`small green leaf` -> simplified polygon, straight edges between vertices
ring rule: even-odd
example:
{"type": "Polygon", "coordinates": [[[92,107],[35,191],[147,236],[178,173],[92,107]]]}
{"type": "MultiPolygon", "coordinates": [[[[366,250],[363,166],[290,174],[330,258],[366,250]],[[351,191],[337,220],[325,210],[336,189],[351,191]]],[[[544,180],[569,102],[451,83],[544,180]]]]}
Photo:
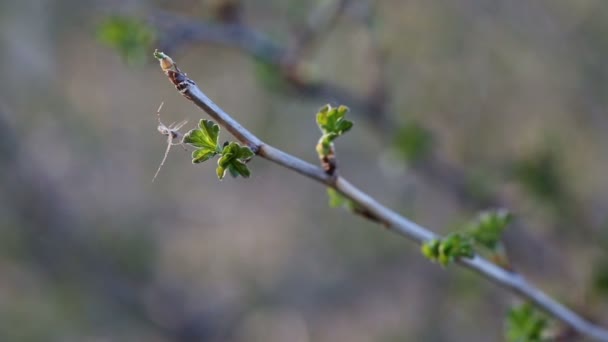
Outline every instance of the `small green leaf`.
{"type": "Polygon", "coordinates": [[[217,153],[215,150],[211,150],[203,148],[196,150],[192,152],[192,162],[195,163],[201,163],[217,155],[217,153]]]}
{"type": "Polygon", "coordinates": [[[221,180],[223,179],[225,175],[227,170],[221,166],[218,166],[216,169],[216,173],[218,178],[221,180]]]}
{"type": "Polygon", "coordinates": [[[242,146],[235,142],[231,142],[225,146],[221,152],[222,156],[218,160],[218,167],[217,172],[218,178],[222,179],[227,171],[230,171],[231,175],[235,177],[239,175],[247,179],[250,175],[250,171],[244,161],[254,156],[254,154],[248,147],[242,146]]]}
{"type": "Polygon", "coordinates": [[[337,130],[342,134],[348,131],[353,127],[353,123],[350,121],[341,121],[335,126],[337,126],[337,130]]]}
{"type": "Polygon", "coordinates": [[[255,155],[254,153],[249,147],[245,146],[240,146],[237,156],[237,158],[243,160],[243,161],[247,160],[251,158],[255,155]]]}
{"type": "Polygon", "coordinates": [[[341,207],[345,205],[347,201],[343,196],[334,189],[332,188],[327,188],[327,193],[329,200],[329,206],[332,208],[336,208],[341,207]]]}
{"type": "Polygon", "coordinates": [[[236,175],[241,175],[242,177],[247,178],[250,176],[250,171],[245,163],[244,163],[237,159],[235,159],[230,165],[230,170],[234,177],[238,176],[236,175]]]}
{"type": "Polygon", "coordinates": [[[457,233],[453,233],[442,239],[436,239],[423,243],[421,250],[426,257],[432,261],[439,262],[442,266],[446,266],[459,258],[465,257],[468,258],[472,258],[474,254],[472,243],[467,236],[457,233]]]}
{"type": "Polygon", "coordinates": [[[194,129],[186,133],[183,142],[192,145],[198,148],[204,148],[208,150],[214,150],[218,152],[219,126],[212,121],[203,119],[199,121],[198,129],[194,129]]]}
{"type": "Polygon", "coordinates": [[[345,197],[335,190],[335,189],[327,187],[327,193],[329,201],[329,206],[332,208],[344,207],[348,210],[356,212],[357,210],[357,205],[351,200],[345,197]]]}
{"type": "Polygon", "coordinates": [[[512,308],[507,315],[506,330],[506,336],[508,341],[515,342],[538,342],[543,341],[543,333],[548,324],[547,318],[539,312],[531,305],[528,302],[518,307],[512,308]]]}
{"type": "Polygon", "coordinates": [[[499,244],[504,230],[512,220],[512,216],[507,210],[498,210],[492,211],[482,212],[477,219],[470,227],[468,233],[475,243],[491,250],[495,250],[499,244]]]}
{"type": "Polygon", "coordinates": [[[233,158],[233,154],[231,153],[224,153],[220,159],[218,159],[218,166],[222,167],[223,168],[227,168],[231,163],[233,158]]]}
{"type": "Polygon", "coordinates": [[[439,251],[440,241],[436,239],[433,239],[422,244],[421,249],[422,252],[424,256],[433,261],[437,259],[439,255],[439,251]]]}
{"type": "Polygon", "coordinates": [[[146,61],[146,57],[155,39],[156,34],[152,26],[141,20],[124,16],[111,16],[102,22],[97,31],[97,38],[103,43],[117,50],[118,52],[128,64],[141,64],[146,61]]]}
{"type": "Polygon", "coordinates": [[[344,118],[349,109],[345,106],[340,106],[337,108],[330,107],[332,106],[328,104],[321,108],[317,114],[317,123],[319,127],[324,134],[328,134],[332,133],[336,135],[330,139],[332,140],[339,136],[343,134],[352,128],[353,123],[345,119],[344,118]]]}

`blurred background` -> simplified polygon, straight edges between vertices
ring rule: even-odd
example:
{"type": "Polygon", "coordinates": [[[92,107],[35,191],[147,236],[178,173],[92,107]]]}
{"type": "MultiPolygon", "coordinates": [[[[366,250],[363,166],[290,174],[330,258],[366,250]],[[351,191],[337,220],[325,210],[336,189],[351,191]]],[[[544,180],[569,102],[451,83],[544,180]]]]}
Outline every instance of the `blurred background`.
{"type": "MultiPolygon", "coordinates": [[[[317,164],[315,112],[325,103],[348,105],[355,128],[336,143],[341,173],[383,203],[440,234],[455,231],[474,218],[481,209],[507,208],[517,217],[504,238],[513,267],[551,295],[598,322],[608,323],[608,114],[608,2],[600,0],[487,1],[483,0],[313,0],[128,0],[4,0],[0,2],[0,72],[0,341],[503,341],[504,316],[515,297],[469,271],[456,267],[442,268],[421,257],[418,246],[341,209],[329,209],[324,187],[261,159],[251,161],[252,178],[217,180],[214,161],[192,166],[189,153],[174,147],[154,184],[152,178],[166,147],[166,138],[156,132],[158,105],[164,101],[161,117],[165,123],[187,119],[189,129],[206,116],[174,90],[151,55],[155,47],[167,52],[214,101],[266,142],[317,164]]],[[[222,131],[221,141],[232,138],[222,131]]]]}

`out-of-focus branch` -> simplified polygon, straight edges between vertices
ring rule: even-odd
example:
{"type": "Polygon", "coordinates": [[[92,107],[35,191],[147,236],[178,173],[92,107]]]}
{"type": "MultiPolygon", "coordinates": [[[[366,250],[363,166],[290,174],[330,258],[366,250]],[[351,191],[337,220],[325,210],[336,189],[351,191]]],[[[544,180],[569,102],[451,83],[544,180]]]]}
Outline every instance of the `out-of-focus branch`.
{"type": "MultiPolygon", "coordinates": [[[[386,120],[384,113],[376,112],[377,108],[376,100],[364,97],[328,81],[312,80],[302,73],[299,58],[292,58],[292,51],[276,43],[264,34],[240,23],[215,23],[199,21],[162,11],[159,11],[149,17],[149,22],[159,30],[160,38],[158,44],[160,49],[169,53],[177,50],[186,45],[197,43],[214,44],[240,50],[262,62],[276,67],[281,77],[301,95],[313,98],[322,98],[328,102],[349,103],[350,107],[359,112],[373,116],[367,120],[380,127],[391,126],[381,121],[386,120]]],[[[320,31],[312,31],[306,34],[307,38],[302,42],[302,46],[306,45],[320,31]]],[[[301,50],[297,46],[295,50],[301,50]]]]}
{"type": "MultiPolygon", "coordinates": [[[[215,120],[244,144],[250,147],[261,157],[312,179],[326,186],[334,189],[368,213],[376,220],[389,229],[419,244],[426,242],[437,237],[435,233],[415,223],[384,206],[339,175],[330,176],[320,168],[295,157],[267,144],[239,124],[202,92],[194,82],[187,77],[185,73],[181,72],[169,57],[162,53],[155,54],[160,60],[162,69],[176,87],[183,95],[215,120]]],[[[579,333],[600,341],[608,341],[608,330],[594,324],[588,321],[576,313],[558,302],[533,285],[526,281],[522,275],[503,269],[476,254],[473,258],[464,258],[459,260],[459,264],[476,272],[485,278],[509,290],[518,296],[529,301],[550,315],[561,321],[579,333]]]]}
{"type": "Polygon", "coordinates": [[[286,54],[287,63],[294,64],[298,61],[305,52],[310,49],[312,45],[330,31],[350,1],[351,0],[321,0],[317,6],[313,8],[307,19],[306,23],[296,34],[295,38],[292,43],[286,54]]]}

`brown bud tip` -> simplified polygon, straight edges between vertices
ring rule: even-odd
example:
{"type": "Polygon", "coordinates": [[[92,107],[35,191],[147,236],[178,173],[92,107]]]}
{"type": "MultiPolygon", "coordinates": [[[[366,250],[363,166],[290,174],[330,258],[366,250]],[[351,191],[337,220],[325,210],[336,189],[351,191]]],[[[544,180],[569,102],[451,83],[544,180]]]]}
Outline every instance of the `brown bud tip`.
{"type": "Polygon", "coordinates": [[[153,56],[160,61],[160,65],[163,71],[171,70],[174,66],[174,62],[173,61],[169,56],[164,53],[157,50],[155,50],[153,56]]]}

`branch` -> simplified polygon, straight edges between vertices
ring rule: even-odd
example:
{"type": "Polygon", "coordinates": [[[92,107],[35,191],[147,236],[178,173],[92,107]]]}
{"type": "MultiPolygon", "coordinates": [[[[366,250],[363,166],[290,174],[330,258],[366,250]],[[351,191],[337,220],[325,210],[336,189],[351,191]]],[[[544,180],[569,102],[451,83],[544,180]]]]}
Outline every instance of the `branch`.
{"type": "MultiPolygon", "coordinates": [[[[404,127],[390,115],[390,94],[385,73],[385,54],[374,31],[375,17],[375,6],[373,2],[365,1],[354,6],[356,16],[368,28],[371,44],[368,52],[370,69],[374,71],[364,94],[358,94],[336,84],[323,80],[309,80],[298,72],[298,64],[301,60],[288,58],[291,44],[281,44],[271,39],[262,32],[241,22],[218,24],[204,22],[161,11],[150,17],[149,22],[161,32],[161,46],[176,49],[190,43],[209,43],[237,49],[246,54],[275,67],[280,77],[297,92],[298,96],[321,99],[325,102],[347,103],[354,113],[363,117],[373,131],[385,141],[393,139],[397,127],[404,127]]],[[[449,161],[440,153],[432,149],[425,155],[411,162],[408,168],[434,187],[440,190],[468,210],[477,210],[492,207],[513,207],[509,196],[499,191],[494,191],[486,197],[478,197],[471,190],[471,185],[466,171],[449,161]]],[[[546,247],[531,231],[523,221],[515,220],[511,226],[511,236],[521,236],[535,253],[538,267],[538,260],[557,258],[556,252],[546,247]]],[[[341,0],[335,0],[336,5],[325,18],[324,29],[330,29],[340,11],[341,0]]],[[[581,227],[598,225],[586,222],[581,227]]]]}
{"type": "Polygon", "coordinates": [[[306,50],[310,49],[313,44],[320,38],[334,26],[342,13],[347,6],[350,0],[335,0],[331,1],[322,1],[312,10],[307,19],[306,25],[299,30],[289,51],[287,59],[291,62],[295,63],[306,50]]]}
{"type": "MultiPolygon", "coordinates": [[[[155,57],[159,58],[162,69],[181,94],[205,112],[238,139],[242,143],[250,147],[258,156],[310,178],[337,191],[373,217],[375,221],[382,223],[385,227],[419,244],[423,243],[438,237],[435,233],[400,215],[394,211],[386,207],[350,183],[344,178],[338,175],[328,175],[322,169],[267,144],[243,127],[217,105],[199,89],[195,82],[188,78],[166,54],[155,52],[155,57]]],[[[476,272],[485,278],[509,290],[520,297],[533,303],[548,314],[561,321],[579,333],[600,341],[608,341],[608,330],[589,322],[578,314],[555,300],[533,285],[527,282],[522,275],[504,269],[475,254],[471,259],[465,258],[459,260],[459,264],[476,272]]]]}
{"type": "MultiPolygon", "coordinates": [[[[338,85],[325,81],[307,79],[301,72],[299,66],[301,61],[297,58],[293,57],[294,53],[289,49],[275,42],[262,32],[257,31],[246,25],[237,22],[227,23],[218,23],[204,22],[162,11],[157,11],[148,18],[149,23],[160,30],[161,36],[158,43],[161,50],[171,53],[188,44],[197,43],[214,44],[239,50],[252,57],[277,69],[281,77],[300,94],[312,98],[322,98],[326,101],[344,103],[349,103],[349,107],[368,116],[367,120],[378,127],[391,127],[384,112],[379,112],[376,99],[362,97],[338,85]]],[[[314,37],[310,36],[305,41],[295,44],[294,49],[299,50],[301,46],[308,44],[314,37]]],[[[337,9],[333,16],[337,15],[337,9]]]]}

